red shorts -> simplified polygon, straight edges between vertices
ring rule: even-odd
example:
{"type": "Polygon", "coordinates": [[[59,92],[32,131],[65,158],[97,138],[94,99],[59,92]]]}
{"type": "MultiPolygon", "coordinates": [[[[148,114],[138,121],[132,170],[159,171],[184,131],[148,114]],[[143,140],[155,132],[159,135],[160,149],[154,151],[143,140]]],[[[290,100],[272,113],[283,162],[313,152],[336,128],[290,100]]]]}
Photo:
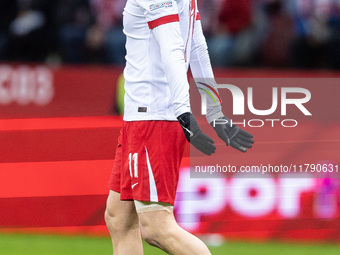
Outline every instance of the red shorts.
{"type": "Polygon", "coordinates": [[[182,129],[177,121],[133,121],[131,122],[124,122],[118,141],[118,145],[116,150],[115,161],[108,187],[112,190],[120,193],[121,200],[133,200],[159,202],[165,202],[173,205],[174,203],[179,176],[179,169],[183,153],[186,140],[182,129]]]}

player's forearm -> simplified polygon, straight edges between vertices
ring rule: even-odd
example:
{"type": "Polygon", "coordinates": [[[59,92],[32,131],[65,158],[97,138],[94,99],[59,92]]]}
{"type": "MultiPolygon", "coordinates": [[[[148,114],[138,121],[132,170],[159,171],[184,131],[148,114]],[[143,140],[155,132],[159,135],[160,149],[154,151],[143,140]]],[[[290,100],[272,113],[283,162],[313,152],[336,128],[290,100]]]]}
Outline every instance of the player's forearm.
{"type": "Polygon", "coordinates": [[[159,44],[161,53],[161,59],[163,66],[164,71],[168,82],[171,93],[171,97],[173,102],[174,109],[176,117],[177,117],[185,112],[190,112],[189,89],[189,85],[187,79],[187,72],[185,64],[184,55],[184,49],[183,42],[181,37],[180,30],[178,23],[168,23],[155,28],[152,30],[155,37],[159,44]]]}

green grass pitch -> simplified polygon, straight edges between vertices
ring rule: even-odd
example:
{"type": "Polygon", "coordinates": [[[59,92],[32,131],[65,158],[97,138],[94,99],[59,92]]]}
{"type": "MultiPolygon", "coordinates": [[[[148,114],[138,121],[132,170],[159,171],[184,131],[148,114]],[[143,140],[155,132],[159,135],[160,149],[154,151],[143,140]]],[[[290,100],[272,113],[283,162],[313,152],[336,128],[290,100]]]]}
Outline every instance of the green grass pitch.
{"type": "MultiPolygon", "coordinates": [[[[9,234],[0,234],[0,255],[73,255],[77,254],[88,255],[112,254],[111,242],[109,237],[77,236],[45,235],[31,234],[33,235],[23,234],[9,234]]],[[[223,255],[227,254],[234,255],[288,255],[318,255],[322,254],[329,255],[340,255],[340,245],[332,244],[307,244],[285,243],[274,242],[258,243],[251,242],[229,241],[218,247],[209,247],[213,255],[223,255]]],[[[144,243],[144,255],[160,255],[165,254],[157,249],[144,243]]]]}

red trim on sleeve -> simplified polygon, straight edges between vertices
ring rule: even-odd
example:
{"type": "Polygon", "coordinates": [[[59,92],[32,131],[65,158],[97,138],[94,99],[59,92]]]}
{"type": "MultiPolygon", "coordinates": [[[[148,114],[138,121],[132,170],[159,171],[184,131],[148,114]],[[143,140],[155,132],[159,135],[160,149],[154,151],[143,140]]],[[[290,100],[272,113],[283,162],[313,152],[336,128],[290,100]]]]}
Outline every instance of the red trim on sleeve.
{"type": "Polygon", "coordinates": [[[201,18],[199,13],[198,11],[196,18],[196,20],[201,20],[201,18]]]}
{"type": "Polygon", "coordinates": [[[149,22],[148,23],[149,28],[152,29],[160,25],[168,23],[175,22],[179,21],[179,16],[178,14],[175,14],[171,15],[165,16],[149,22]]]}

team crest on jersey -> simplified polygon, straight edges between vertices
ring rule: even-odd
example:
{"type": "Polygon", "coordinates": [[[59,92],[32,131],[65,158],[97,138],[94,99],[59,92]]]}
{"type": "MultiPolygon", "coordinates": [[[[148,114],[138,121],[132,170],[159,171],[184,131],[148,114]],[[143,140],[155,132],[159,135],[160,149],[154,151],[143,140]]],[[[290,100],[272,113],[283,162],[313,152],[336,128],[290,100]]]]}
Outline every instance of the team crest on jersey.
{"type": "Polygon", "coordinates": [[[163,1],[165,2],[156,3],[158,4],[153,4],[149,6],[150,10],[150,11],[154,11],[158,9],[163,8],[171,7],[173,5],[172,1],[163,1]]]}

